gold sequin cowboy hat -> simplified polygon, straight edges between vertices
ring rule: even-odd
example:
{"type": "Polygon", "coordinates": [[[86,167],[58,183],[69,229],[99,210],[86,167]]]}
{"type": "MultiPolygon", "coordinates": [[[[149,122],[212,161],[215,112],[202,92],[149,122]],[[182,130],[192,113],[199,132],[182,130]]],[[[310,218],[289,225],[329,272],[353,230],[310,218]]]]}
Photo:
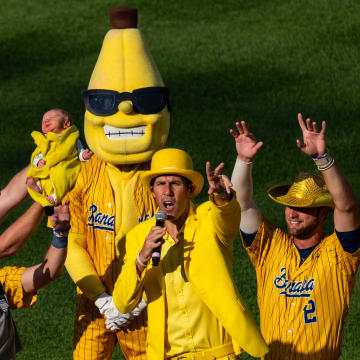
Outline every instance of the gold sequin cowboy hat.
{"type": "Polygon", "coordinates": [[[168,148],[157,151],[153,156],[151,162],[151,167],[149,171],[146,171],[142,177],[142,182],[146,187],[150,187],[151,180],[159,176],[168,175],[176,175],[184,177],[190,180],[195,186],[193,197],[197,196],[200,192],[204,184],[204,177],[198,172],[193,170],[193,163],[191,157],[183,150],[172,148],[168,148]]]}
{"type": "Polygon", "coordinates": [[[301,172],[296,177],[292,184],[278,185],[271,187],[267,192],[269,197],[273,200],[281,204],[292,207],[320,207],[324,206],[333,208],[335,206],[332,197],[327,189],[327,188],[322,177],[320,176],[309,173],[301,172]]]}

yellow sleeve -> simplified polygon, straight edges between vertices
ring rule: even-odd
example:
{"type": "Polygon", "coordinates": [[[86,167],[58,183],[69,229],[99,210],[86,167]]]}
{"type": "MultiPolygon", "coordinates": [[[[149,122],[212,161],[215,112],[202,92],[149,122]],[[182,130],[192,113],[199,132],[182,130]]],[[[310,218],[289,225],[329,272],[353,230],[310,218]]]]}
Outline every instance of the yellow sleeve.
{"type": "Polygon", "coordinates": [[[62,202],[64,204],[68,199],[69,203],[69,208],[71,216],[70,220],[71,230],[72,233],[81,234],[85,234],[86,224],[84,221],[83,208],[83,193],[85,186],[87,182],[86,169],[83,167],[81,170],[74,187],[64,198],[62,202]]]}
{"type": "Polygon", "coordinates": [[[106,290],[95,269],[92,261],[86,249],[86,239],[82,234],[70,233],[68,240],[68,251],[65,265],[68,272],[72,279],[85,295],[92,300],[95,300],[106,290]]]}
{"type": "Polygon", "coordinates": [[[213,201],[210,201],[211,207],[211,223],[218,240],[226,246],[232,244],[234,238],[237,234],[239,230],[240,226],[241,211],[239,204],[236,199],[235,193],[233,192],[232,199],[227,203],[221,206],[217,206],[213,201]]]}
{"type": "Polygon", "coordinates": [[[12,266],[7,266],[0,268],[0,281],[7,299],[10,309],[16,309],[30,307],[36,304],[37,298],[37,292],[33,293],[25,299],[21,279],[22,279],[22,275],[26,269],[25,267],[20,267],[20,268],[12,266]]]}
{"type": "Polygon", "coordinates": [[[73,190],[65,197],[64,201],[69,200],[69,206],[71,217],[71,229],[68,240],[68,251],[65,266],[69,274],[75,283],[88,298],[94,300],[106,290],[95,269],[92,259],[87,251],[87,247],[85,231],[85,226],[83,218],[82,193],[84,182],[83,174],[81,172],[73,190]]]}
{"type": "Polygon", "coordinates": [[[137,226],[126,235],[126,254],[124,258],[124,264],[115,285],[113,292],[113,300],[118,310],[123,313],[127,313],[133,310],[141,300],[143,291],[143,286],[147,268],[143,272],[140,279],[137,273],[136,264],[137,253],[140,251],[143,244],[137,239],[141,238],[144,239],[144,236],[141,237],[141,226],[137,226]]]}

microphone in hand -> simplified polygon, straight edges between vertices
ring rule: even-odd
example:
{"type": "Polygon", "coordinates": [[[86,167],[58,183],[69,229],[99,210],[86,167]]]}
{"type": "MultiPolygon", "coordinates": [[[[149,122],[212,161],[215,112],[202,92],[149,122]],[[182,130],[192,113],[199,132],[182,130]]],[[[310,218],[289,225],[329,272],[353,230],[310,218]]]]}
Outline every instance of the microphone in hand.
{"type": "MultiPolygon", "coordinates": [[[[155,214],[156,224],[156,226],[164,227],[166,218],[167,216],[165,212],[166,211],[160,210],[155,214]]],[[[152,250],[152,262],[153,266],[158,266],[159,260],[160,260],[161,248],[161,243],[160,245],[152,250]]]]}

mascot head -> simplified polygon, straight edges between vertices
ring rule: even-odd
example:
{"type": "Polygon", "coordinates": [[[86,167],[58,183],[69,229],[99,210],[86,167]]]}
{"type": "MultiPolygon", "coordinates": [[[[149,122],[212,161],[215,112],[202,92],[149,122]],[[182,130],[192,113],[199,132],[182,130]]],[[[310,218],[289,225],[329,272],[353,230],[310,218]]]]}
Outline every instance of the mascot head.
{"type": "Polygon", "coordinates": [[[110,10],[110,21],[113,28],[106,34],[101,51],[91,77],[88,88],[82,94],[86,109],[84,129],[86,140],[91,150],[101,159],[115,165],[143,163],[150,160],[154,152],[163,147],[168,137],[170,116],[169,89],[165,87],[160,74],[152,58],[141,33],[137,28],[137,9],[129,7],[118,7],[110,10]]]}

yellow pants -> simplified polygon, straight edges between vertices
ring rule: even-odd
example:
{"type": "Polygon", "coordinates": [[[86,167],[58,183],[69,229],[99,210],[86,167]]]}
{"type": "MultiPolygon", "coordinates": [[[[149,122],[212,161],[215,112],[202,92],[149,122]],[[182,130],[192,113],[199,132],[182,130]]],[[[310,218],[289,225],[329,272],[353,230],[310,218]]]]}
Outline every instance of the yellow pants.
{"type": "Polygon", "coordinates": [[[74,345],[73,359],[80,360],[110,360],[114,351],[116,344],[119,343],[125,359],[130,360],[146,360],[146,333],[147,317],[146,310],[139,316],[135,318],[133,322],[126,327],[119,331],[115,332],[107,330],[105,326],[105,319],[99,312],[97,307],[87,298],[83,295],[79,295],[76,304],[76,317],[75,322],[74,345]]]}

